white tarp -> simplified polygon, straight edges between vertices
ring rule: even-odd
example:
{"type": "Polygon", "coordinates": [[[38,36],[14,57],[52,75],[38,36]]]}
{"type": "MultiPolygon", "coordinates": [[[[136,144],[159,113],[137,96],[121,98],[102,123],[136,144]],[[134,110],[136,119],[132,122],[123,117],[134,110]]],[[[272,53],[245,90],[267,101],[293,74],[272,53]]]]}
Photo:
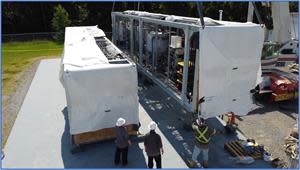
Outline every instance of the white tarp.
{"type": "Polygon", "coordinates": [[[239,24],[228,27],[224,26],[212,27],[206,27],[204,30],[200,29],[200,43],[199,52],[200,50],[199,65],[200,73],[199,78],[200,82],[199,87],[199,98],[205,96],[205,102],[200,105],[201,117],[207,118],[214,117],[232,111],[238,115],[245,115],[250,111],[255,108],[251,98],[250,90],[254,88],[257,84],[260,67],[260,61],[264,38],[264,31],[262,27],[258,25],[249,23],[239,24]]]}
{"type": "Polygon", "coordinates": [[[291,38],[298,40],[298,13],[291,13],[291,20],[290,18],[291,22],[291,38]]]}
{"type": "Polygon", "coordinates": [[[272,2],[272,9],[273,27],[273,34],[274,38],[273,41],[281,43],[285,43],[289,41],[290,41],[291,37],[291,18],[289,8],[289,2],[272,2]]]}
{"type": "Polygon", "coordinates": [[[94,37],[98,37],[105,36],[100,29],[93,27],[66,27],[64,54],[62,61],[60,76],[61,81],[65,89],[66,93],[68,113],[71,134],[76,134],[99,130],[105,128],[114,127],[117,119],[120,117],[126,118],[126,124],[139,124],[138,106],[137,85],[137,76],[136,65],[128,60],[129,64],[110,64],[108,60],[97,45],[95,41],[94,37]]]}

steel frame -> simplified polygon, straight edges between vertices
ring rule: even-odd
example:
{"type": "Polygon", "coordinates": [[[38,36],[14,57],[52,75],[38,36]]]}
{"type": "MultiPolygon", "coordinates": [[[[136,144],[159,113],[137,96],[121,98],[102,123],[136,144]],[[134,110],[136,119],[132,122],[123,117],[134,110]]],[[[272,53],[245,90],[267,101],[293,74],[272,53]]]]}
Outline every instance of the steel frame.
{"type": "MultiPolygon", "coordinates": [[[[112,12],[111,17],[112,15],[112,41],[116,44],[117,35],[116,32],[116,17],[120,17],[129,19],[131,28],[130,33],[130,43],[131,45],[130,50],[130,54],[133,58],[137,65],[139,70],[144,74],[153,80],[153,81],[170,95],[189,111],[191,112],[195,110],[196,105],[194,101],[196,100],[196,85],[198,78],[196,72],[197,69],[199,69],[197,64],[196,66],[194,74],[193,90],[194,92],[192,97],[193,101],[192,103],[189,103],[187,97],[187,87],[189,63],[190,39],[194,32],[198,32],[202,27],[198,25],[194,25],[186,23],[177,23],[169,21],[155,19],[138,16],[131,15],[118,12],[112,12]],[[156,36],[158,31],[157,29],[158,25],[169,27],[170,31],[172,26],[172,28],[183,29],[185,37],[184,48],[184,61],[183,74],[181,95],[179,95],[167,85],[145,68],[142,66],[143,48],[143,42],[142,38],[143,32],[143,27],[144,23],[149,23],[155,25],[156,36]],[[137,63],[136,56],[134,56],[133,47],[133,22],[138,20],[139,26],[139,56],[137,56],[139,59],[139,63],[137,63]]],[[[169,63],[170,54],[168,51],[168,65],[169,63]]],[[[199,55],[197,51],[196,60],[197,62],[199,55]]],[[[166,74],[169,76],[169,66],[166,74]]],[[[157,55],[155,51],[153,55],[157,55]]]]}

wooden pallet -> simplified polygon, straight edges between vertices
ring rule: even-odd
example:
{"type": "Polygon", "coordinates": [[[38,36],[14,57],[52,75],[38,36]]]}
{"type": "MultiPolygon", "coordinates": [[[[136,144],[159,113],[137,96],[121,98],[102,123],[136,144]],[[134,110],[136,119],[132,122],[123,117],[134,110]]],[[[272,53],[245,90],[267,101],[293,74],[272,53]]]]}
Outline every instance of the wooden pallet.
{"type": "Polygon", "coordinates": [[[258,159],[262,159],[262,154],[258,152],[257,151],[251,154],[250,155],[246,153],[245,149],[244,149],[239,141],[232,141],[225,143],[224,148],[226,150],[234,157],[239,157],[250,156],[254,159],[256,160],[258,159]]]}
{"type": "MultiPolygon", "coordinates": [[[[92,143],[105,140],[114,139],[116,136],[115,131],[115,127],[111,127],[113,128],[106,128],[99,130],[96,131],[83,133],[72,135],[73,144],[77,145],[86,144],[92,143]]],[[[137,130],[136,126],[138,125],[131,124],[126,126],[127,130],[129,135],[137,135],[137,130]]]]}

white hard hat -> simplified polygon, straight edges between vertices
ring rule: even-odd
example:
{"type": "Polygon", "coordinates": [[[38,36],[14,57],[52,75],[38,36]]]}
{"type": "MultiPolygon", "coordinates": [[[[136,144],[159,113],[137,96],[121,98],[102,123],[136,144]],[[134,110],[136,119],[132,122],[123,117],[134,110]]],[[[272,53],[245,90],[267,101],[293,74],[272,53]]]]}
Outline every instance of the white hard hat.
{"type": "Polygon", "coordinates": [[[196,123],[199,125],[201,125],[205,124],[205,120],[204,119],[200,117],[201,118],[197,118],[196,120],[196,123]]]}
{"type": "Polygon", "coordinates": [[[151,130],[155,130],[157,126],[157,124],[153,121],[149,123],[148,128],[151,130]]]}
{"type": "Polygon", "coordinates": [[[126,122],[126,120],[120,117],[120,119],[119,117],[116,123],[116,126],[121,126],[125,124],[126,122]]]}

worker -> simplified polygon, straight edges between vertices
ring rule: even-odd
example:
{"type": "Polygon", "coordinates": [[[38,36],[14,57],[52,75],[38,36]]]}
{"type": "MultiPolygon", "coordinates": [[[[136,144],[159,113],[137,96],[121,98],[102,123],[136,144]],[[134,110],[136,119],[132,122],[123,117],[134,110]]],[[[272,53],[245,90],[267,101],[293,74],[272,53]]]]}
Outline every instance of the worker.
{"type": "Polygon", "coordinates": [[[145,150],[147,154],[148,158],[148,168],[153,168],[154,165],[153,160],[154,159],[156,163],[156,167],[158,168],[162,168],[161,157],[161,156],[164,152],[160,135],[155,132],[156,127],[157,129],[157,125],[153,120],[148,126],[150,132],[145,135],[144,146],[145,146],[145,150]]]}
{"type": "Polygon", "coordinates": [[[125,166],[126,166],[128,162],[127,158],[128,152],[128,146],[132,145],[131,144],[131,140],[130,142],[128,134],[126,127],[124,126],[126,122],[126,120],[122,118],[118,118],[117,123],[116,121],[116,126],[115,130],[116,134],[116,141],[115,139],[116,147],[115,158],[114,162],[116,166],[117,165],[120,163],[120,158],[122,158],[122,165],[125,166]]]}
{"type": "Polygon", "coordinates": [[[196,120],[196,124],[195,121],[192,125],[192,127],[194,131],[195,139],[195,144],[192,156],[192,160],[190,163],[192,167],[196,167],[198,161],[197,160],[199,154],[202,153],[203,165],[204,169],[208,167],[208,158],[209,146],[210,138],[214,135],[215,135],[217,131],[215,129],[208,127],[208,126],[203,118],[201,118],[196,120]]]}
{"type": "Polygon", "coordinates": [[[236,117],[234,113],[233,112],[229,112],[227,115],[228,118],[227,123],[228,124],[234,125],[238,126],[238,125],[235,120],[236,117]]]}
{"type": "Polygon", "coordinates": [[[299,165],[298,164],[299,158],[298,154],[299,156],[298,150],[299,146],[299,142],[298,140],[299,136],[298,131],[298,123],[296,123],[293,127],[290,134],[285,140],[285,151],[286,153],[289,158],[289,168],[298,169],[299,165]]]}
{"type": "Polygon", "coordinates": [[[234,113],[233,112],[229,112],[227,115],[227,119],[228,117],[226,124],[225,128],[224,126],[226,132],[230,134],[231,133],[235,133],[238,125],[235,120],[236,117],[234,113]]]}

